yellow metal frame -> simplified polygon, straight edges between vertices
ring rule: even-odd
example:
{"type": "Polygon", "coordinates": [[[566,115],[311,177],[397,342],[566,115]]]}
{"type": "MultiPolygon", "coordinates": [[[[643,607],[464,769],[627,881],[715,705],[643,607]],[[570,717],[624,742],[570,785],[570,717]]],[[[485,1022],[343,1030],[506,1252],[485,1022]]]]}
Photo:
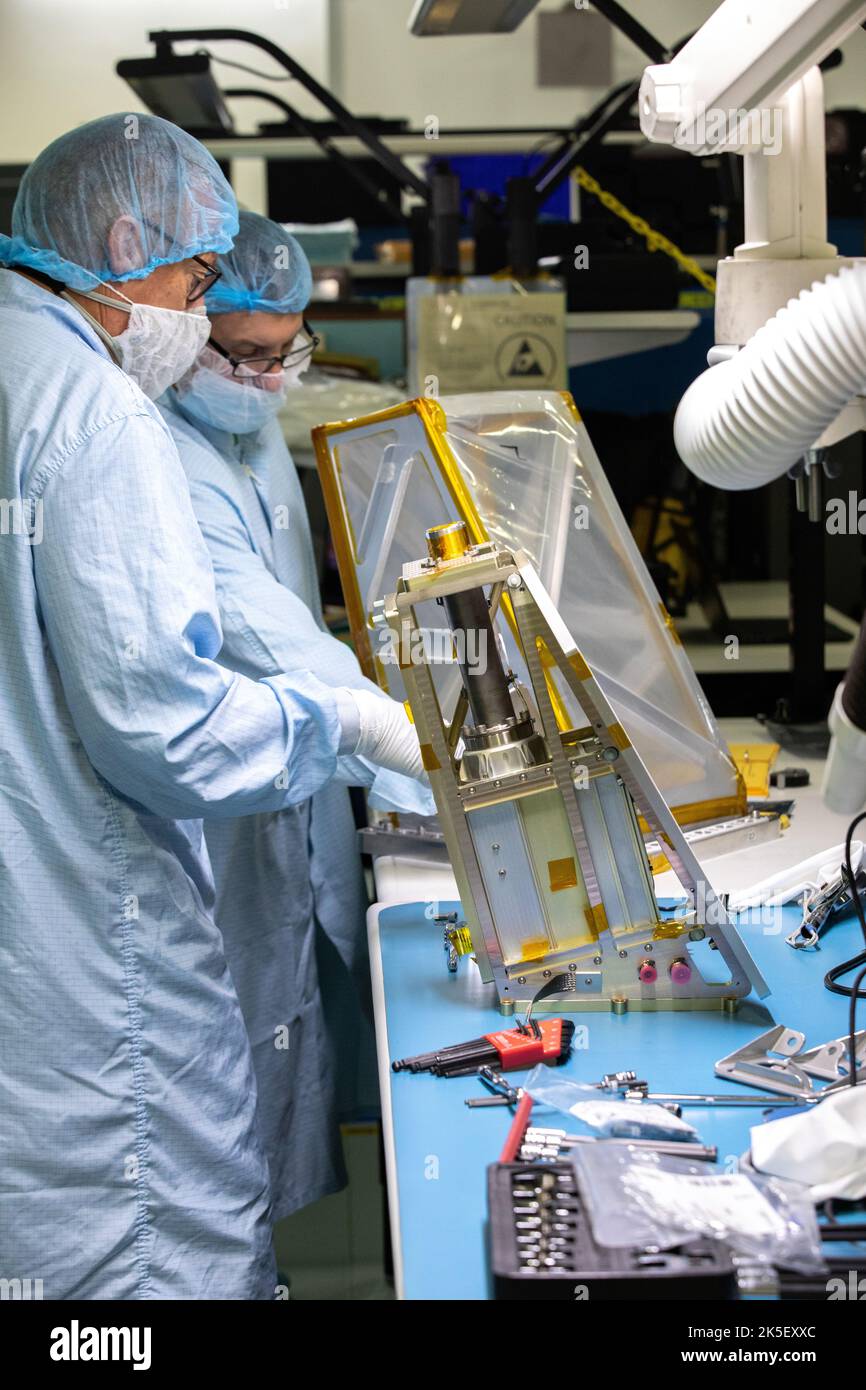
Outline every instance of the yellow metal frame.
{"type": "MultiPolygon", "coordinates": [[[[341,485],[338,441],[341,434],[413,415],[420,420],[427,442],[460,519],[466,525],[473,543],[483,543],[491,539],[446,437],[447,417],[437,399],[420,397],[353,419],[326,423],[312,428],[311,435],[355,651],[364,674],[387,691],[388,685],[385,669],[375,658],[370,639],[370,619],[365,609],[357,578],[355,540],[341,485]]],[[[747,806],[746,785],[732,759],[737,774],[738,794],[732,797],[685,804],[670,808],[678,824],[685,825],[744,814],[747,806]]],[[[570,725],[551,670],[545,672],[549,693],[559,727],[564,732],[570,725]]],[[[517,626],[509,597],[503,593],[501,604],[510,629],[519,645],[517,626]]],[[[681,645],[681,638],[663,604],[659,605],[672,645],[681,645]]],[[[570,391],[558,393],[577,424],[583,421],[570,391]]],[[[431,526],[442,518],[430,518],[431,526]]]]}

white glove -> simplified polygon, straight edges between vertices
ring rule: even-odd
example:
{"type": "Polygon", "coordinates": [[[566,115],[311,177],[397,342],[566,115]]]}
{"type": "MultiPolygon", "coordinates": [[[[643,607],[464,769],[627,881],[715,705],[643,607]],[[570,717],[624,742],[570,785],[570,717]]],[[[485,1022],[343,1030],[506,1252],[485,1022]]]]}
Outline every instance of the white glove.
{"type": "Polygon", "coordinates": [[[353,747],[341,750],[367,759],[377,765],[422,780],[424,774],[418,737],[403,705],[388,697],[369,690],[352,688],[340,692],[349,695],[357,712],[358,738],[353,747]]]}

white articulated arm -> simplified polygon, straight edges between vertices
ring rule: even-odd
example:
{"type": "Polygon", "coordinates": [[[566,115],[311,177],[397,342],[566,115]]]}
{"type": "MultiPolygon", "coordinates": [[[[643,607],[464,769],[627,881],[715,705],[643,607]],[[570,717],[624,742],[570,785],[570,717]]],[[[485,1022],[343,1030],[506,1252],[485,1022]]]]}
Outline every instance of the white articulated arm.
{"type": "Polygon", "coordinates": [[[747,113],[772,106],[814,65],[819,62],[866,17],[864,0],[725,0],[670,63],[646,67],[639,94],[640,128],[648,139],[704,154],[723,148],[744,154],[755,147],[748,135],[749,126],[734,121],[726,140],[719,142],[717,128],[706,120],[711,112],[747,113]]]}

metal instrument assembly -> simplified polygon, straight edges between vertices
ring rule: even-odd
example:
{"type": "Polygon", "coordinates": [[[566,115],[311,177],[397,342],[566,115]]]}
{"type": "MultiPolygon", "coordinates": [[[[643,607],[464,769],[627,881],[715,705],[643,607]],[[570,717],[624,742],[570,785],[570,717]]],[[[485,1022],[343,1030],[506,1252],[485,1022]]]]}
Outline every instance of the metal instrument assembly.
{"type": "Polygon", "coordinates": [[[495,981],[503,1014],[534,1004],[539,1009],[728,1009],[752,989],[766,995],[767,988],[720,900],[704,879],[684,835],[525,554],[490,541],[473,544],[462,522],[428,530],[428,555],[405,565],[396,591],[383,606],[409,699],[474,952],[484,980],[495,981]],[[457,663],[462,683],[451,709],[440,702],[437,665],[419,613],[433,604],[443,609],[450,633],[450,671],[457,663]],[[686,914],[663,919],[655,898],[646,842],[660,843],[689,900],[686,914]],[[505,664],[496,623],[507,622],[529,674],[529,685],[517,681],[505,664]],[[583,728],[563,727],[562,710],[577,703],[587,723],[583,728]],[[707,937],[715,952],[698,949],[707,937]]]}

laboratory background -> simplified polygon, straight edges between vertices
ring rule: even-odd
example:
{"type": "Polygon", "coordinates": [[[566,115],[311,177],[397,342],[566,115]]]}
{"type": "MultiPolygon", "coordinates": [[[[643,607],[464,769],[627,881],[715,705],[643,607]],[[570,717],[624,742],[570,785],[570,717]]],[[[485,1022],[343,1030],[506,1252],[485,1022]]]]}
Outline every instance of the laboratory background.
{"type": "MultiPolygon", "coordinates": [[[[98,1301],[131,1301],[536,1301],[704,1304],[703,1324],[763,1308],[779,1326],[803,1320],[802,1308],[866,1298],[866,489],[866,4],[859,0],[368,0],[0,0],[0,1299],[73,1302],[98,1323],[98,1301]]],[[[77,1325],[54,1359],[106,1355],[97,1330],[77,1325]]]]}

